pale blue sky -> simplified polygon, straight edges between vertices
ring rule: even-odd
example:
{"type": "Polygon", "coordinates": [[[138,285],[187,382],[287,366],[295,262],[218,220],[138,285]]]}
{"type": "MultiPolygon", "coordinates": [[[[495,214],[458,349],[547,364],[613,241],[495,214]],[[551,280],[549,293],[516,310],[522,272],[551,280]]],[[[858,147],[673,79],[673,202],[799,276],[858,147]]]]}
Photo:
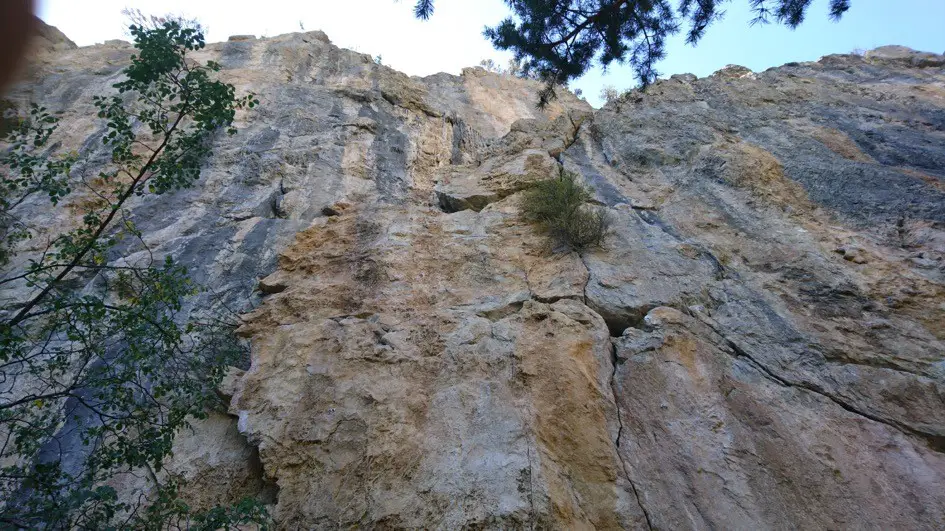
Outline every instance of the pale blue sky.
{"type": "MultiPolygon", "coordinates": [[[[123,23],[120,12],[125,5],[156,13],[175,12],[197,17],[209,27],[208,41],[221,41],[234,34],[275,35],[299,30],[301,23],[307,30],[322,29],[338,45],[374,55],[382,54],[384,63],[412,75],[427,75],[442,71],[458,73],[462,67],[476,65],[481,59],[491,58],[504,65],[509,55],[494,51],[481,34],[483,27],[500,21],[509,12],[501,0],[437,0],[435,16],[426,23],[412,18],[412,0],[271,0],[261,1],[222,0],[39,0],[39,15],[81,45],[122,37],[123,23]]],[[[658,65],[664,75],[689,72],[703,77],[728,64],[739,64],[758,71],[787,62],[813,60],[830,53],[848,53],[855,49],[868,49],[887,44],[899,44],[935,53],[945,53],[945,0],[853,0],[851,9],[838,24],[827,20],[827,0],[815,0],[803,25],[794,31],[775,25],[749,27],[748,0],[732,0],[725,5],[726,19],[709,28],[697,48],[685,45],[682,34],[670,39],[667,58],[658,65]]],[[[599,105],[599,91],[607,84],[624,90],[635,83],[628,67],[614,65],[606,74],[597,69],[571,85],[582,89],[593,105],[599,105]]]]}

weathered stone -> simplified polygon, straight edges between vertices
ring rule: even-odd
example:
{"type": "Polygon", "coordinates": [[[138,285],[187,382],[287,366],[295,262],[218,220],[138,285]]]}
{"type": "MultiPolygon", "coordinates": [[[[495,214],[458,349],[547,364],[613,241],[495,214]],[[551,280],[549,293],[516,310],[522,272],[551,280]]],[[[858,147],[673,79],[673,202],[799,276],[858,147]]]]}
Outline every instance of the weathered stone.
{"type": "Polygon", "coordinates": [[[549,255],[544,243],[508,205],[513,197],[482,210],[447,215],[431,209],[384,208],[345,214],[304,232],[283,257],[280,268],[299,282],[271,299],[247,319],[244,334],[254,339],[254,364],[232,404],[251,441],[258,441],[265,469],[279,479],[280,495],[276,515],[283,526],[388,524],[406,527],[426,527],[434,516],[445,528],[478,523],[492,527],[526,526],[530,523],[565,526],[626,527],[643,521],[612,444],[618,430],[610,388],[610,339],[603,320],[581,302],[583,264],[575,254],[549,255]],[[548,305],[529,299],[532,290],[539,299],[558,301],[548,305]],[[451,502],[460,495],[466,501],[460,507],[451,502]],[[398,244],[377,236],[390,234],[398,244]],[[306,474],[290,472],[301,465],[306,474]]]}
{"type": "Polygon", "coordinates": [[[557,173],[557,163],[544,151],[536,149],[527,149],[510,160],[491,159],[476,167],[449,167],[441,171],[435,190],[441,208],[448,212],[455,212],[466,209],[481,210],[487,205],[524,189],[535,182],[547,179],[557,173]]]}
{"type": "Polygon", "coordinates": [[[623,428],[619,449],[654,529],[776,528],[788,523],[799,528],[854,527],[899,528],[932,528],[945,517],[940,493],[945,484],[945,454],[916,442],[893,426],[885,425],[851,410],[814,389],[791,384],[698,321],[671,309],[671,318],[657,316],[663,309],[657,308],[647,316],[647,331],[636,330],[616,342],[618,365],[613,381],[623,428]]]}
{"type": "Polygon", "coordinates": [[[36,36],[33,43],[33,51],[46,52],[53,52],[76,49],[78,46],[57,28],[47,24],[39,18],[35,18],[33,22],[35,28],[36,36]]]}
{"type": "MultiPolygon", "coordinates": [[[[197,298],[193,306],[218,301],[246,313],[239,334],[252,344],[252,365],[227,381],[231,417],[218,413],[179,438],[171,466],[194,484],[188,492],[201,507],[253,494],[268,503],[281,529],[356,527],[401,528],[938,528],[945,519],[945,150],[945,72],[935,68],[937,56],[888,46],[860,56],[839,55],[755,73],[733,65],[705,79],[677,75],[595,111],[566,91],[543,112],[535,108],[538,83],[474,69],[413,79],[376,64],[366,55],[335,48],[322,32],[211,44],[196,57],[220,62],[226,80],[260,95],[260,109],[238,115],[240,135],[221,139],[196,188],[135,202],[131,214],[158,255],[173,253],[219,298],[197,298]],[[519,216],[520,191],[562,168],[577,172],[615,222],[602,248],[570,253],[519,216]]],[[[90,100],[116,82],[129,51],[118,44],[42,53],[13,97],[63,111],[63,147],[101,158],[100,131],[90,100]]],[[[82,196],[65,213],[35,201],[22,206],[49,233],[69,225],[88,197],[82,196]]],[[[0,294],[4,307],[22,299],[30,287],[9,283],[0,294]]],[[[119,484],[127,497],[148,487],[130,480],[119,484]]]]}
{"type": "Polygon", "coordinates": [[[858,264],[864,264],[868,261],[863,250],[856,246],[848,245],[837,248],[835,251],[841,255],[846,260],[858,264]]]}
{"type": "Polygon", "coordinates": [[[746,67],[738,65],[728,65],[712,74],[712,76],[724,79],[737,79],[751,76],[754,73],[746,67]]]}
{"type": "MultiPolygon", "coordinates": [[[[187,479],[182,494],[194,510],[208,510],[224,501],[236,501],[249,497],[257,499],[264,503],[275,503],[278,487],[266,479],[257,447],[248,443],[245,437],[239,433],[234,419],[222,413],[213,412],[193,429],[183,429],[175,440],[174,455],[167,459],[158,474],[163,478],[170,476],[187,479]]],[[[147,474],[131,473],[118,476],[110,483],[129,500],[136,500],[138,496],[152,494],[153,486],[147,474]]]]}
{"type": "Polygon", "coordinates": [[[945,66],[945,55],[916,51],[910,48],[903,46],[883,46],[866,52],[865,58],[874,62],[886,62],[899,63],[908,66],[912,66],[920,68],[945,66]]]}

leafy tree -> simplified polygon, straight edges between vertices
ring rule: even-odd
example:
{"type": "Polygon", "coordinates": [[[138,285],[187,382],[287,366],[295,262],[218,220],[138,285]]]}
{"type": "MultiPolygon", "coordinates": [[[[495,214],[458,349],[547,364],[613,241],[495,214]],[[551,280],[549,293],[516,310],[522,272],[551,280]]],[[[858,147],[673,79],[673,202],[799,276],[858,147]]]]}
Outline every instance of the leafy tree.
{"type": "Polygon", "coordinates": [[[490,72],[501,75],[506,75],[526,79],[538,79],[532,72],[526,71],[523,67],[522,61],[514,58],[509,59],[505,67],[503,67],[491,58],[480,60],[479,66],[490,72]]]}
{"type": "Polygon", "coordinates": [[[619,91],[614,87],[610,85],[605,85],[601,90],[600,94],[600,98],[606,102],[604,103],[610,103],[617,100],[620,96],[619,91]]]}
{"type": "MultiPolygon", "coordinates": [[[[659,76],[655,64],[665,56],[665,39],[685,27],[689,44],[697,43],[709,25],[724,15],[720,8],[729,0],[679,0],[675,9],[671,0],[505,0],[515,14],[483,32],[497,49],[512,51],[517,59],[524,59],[525,70],[536,72],[546,83],[546,88],[539,93],[541,107],[555,96],[554,88],[582,75],[597,62],[606,67],[615,61],[630,63],[643,88],[659,76]]],[[[801,23],[812,0],[748,0],[755,15],[754,23],[766,23],[772,20],[793,28],[801,23]]],[[[426,20],[433,14],[434,0],[418,0],[413,9],[417,17],[426,20]]],[[[850,7],[850,0],[830,0],[829,15],[838,20],[850,7]]]]}
{"type": "Polygon", "coordinates": [[[255,95],[237,97],[233,86],[213,79],[220,65],[195,63],[187,54],[205,46],[202,32],[169,19],[149,27],[131,26],[136,50],[113,94],[96,96],[93,101],[106,128],[102,141],[111,158],[95,172],[87,171],[94,163],[75,153],[55,154],[57,117],[36,104],[12,120],[0,158],[0,259],[8,266],[0,279],[5,301],[0,320],[0,528],[181,528],[214,529],[265,521],[265,508],[250,499],[233,507],[196,512],[179,499],[180,482],[159,472],[177,433],[192,418],[204,418],[217,399],[215,391],[226,369],[245,354],[232,333],[233,323],[217,313],[184,310],[187,299],[199,289],[171,256],[155,257],[128,213],[129,201],[192,186],[220,130],[232,134],[236,109],[258,105],[255,95]],[[24,203],[44,201],[61,209],[67,201],[83,214],[73,228],[52,236],[41,254],[26,254],[21,243],[39,232],[23,217],[24,203]],[[151,499],[138,502],[120,500],[108,480],[130,471],[146,471],[154,483],[151,499]],[[80,161],[84,171],[74,171],[80,161]]]}
{"type": "Polygon", "coordinates": [[[480,61],[480,66],[487,71],[498,74],[506,74],[505,70],[500,66],[492,59],[488,58],[480,61]]]}
{"type": "MultiPolygon", "coordinates": [[[[130,8],[126,7],[120,11],[127,23],[126,27],[130,28],[132,26],[144,29],[151,30],[157,29],[170,22],[175,22],[183,28],[190,28],[195,30],[205,36],[210,30],[198,20],[182,14],[178,14],[170,13],[162,15],[158,15],[148,14],[137,8],[130,8]]],[[[128,36],[135,37],[129,30],[128,36]]]]}

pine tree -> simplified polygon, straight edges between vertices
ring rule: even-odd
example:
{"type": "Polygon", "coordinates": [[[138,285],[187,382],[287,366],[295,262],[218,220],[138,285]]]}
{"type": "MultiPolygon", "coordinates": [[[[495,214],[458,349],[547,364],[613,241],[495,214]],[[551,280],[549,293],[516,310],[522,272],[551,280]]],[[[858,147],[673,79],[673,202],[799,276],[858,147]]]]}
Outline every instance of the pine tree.
{"type": "MultiPolygon", "coordinates": [[[[720,9],[727,0],[679,0],[676,6],[669,0],[505,0],[515,15],[484,31],[485,35],[497,49],[512,51],[517,59],[523,60],[524,69],[545,80],[546,86],[540,93],[539,105],[543,106],[554,97],[554,89],[582,75],[597,62],[605,67],[614,62],[630,64],[643,88],[653,82],[659,74],[654,65],[665,56],[665,39],[685,28],[688,44],[696,44],[709,26],[724,15],[720,9]]],[[[774,22],[794,28],[801,24],[812,0],[748,0],[755,15],[752,24],[774,22]]],[[[830,0],[829,15],[835,21],[850,8],[850,0],[830,0]]],[[[414,10],[417,17],[426,20],[433,14],[433,0],[417,0],[414,10]]]]}

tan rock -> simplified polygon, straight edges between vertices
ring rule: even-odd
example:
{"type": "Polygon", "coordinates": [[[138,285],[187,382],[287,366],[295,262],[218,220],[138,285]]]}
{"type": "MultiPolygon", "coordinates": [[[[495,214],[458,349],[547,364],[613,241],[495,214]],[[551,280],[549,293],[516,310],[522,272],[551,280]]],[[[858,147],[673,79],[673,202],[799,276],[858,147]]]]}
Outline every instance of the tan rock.
{"type": "Polygon", "coordinates": [[[883,46],[866,52],[865,57],[868,61],[898,63],[921,68],[932,67],[940,67],[945,65],[945,56],[939,54],[922,52],[917,51],[904,46],[883,46]]]}
{"type": "MultiPolygon", "coordinates": [[[[937,528],[945,518],[945,232],[945,145],[938,131],[945,108],[945,80],[933,56],[896,48],[788,65],[758,73],[730,66],[709,77],[675,76],[595,112],[564,90],[545,112],[535,108],[540,83],[468,68],[461,76],[408,77],[331,43],[321,31],[210,44],[194,58],[221,62],[223,78],[263,100],[260,109],[237,114],[241,134],[220,140],[195,189],[134,201],[130,213],[156,254],[177,256],[214,294],[197,296],[193,305],[222,304],[245,313],[239,335],[251,343],[252,364],[229,376],[221,394],[231,396],[229,416],[218,412],[179,436],[169,468],[192,482],[187,494],[201,507],[251,494],[270,504],[278,529],[359,528],[607,529],[670,528],[937,528]],[[579,253],[562,249],[519,215],[520,191],[562,168],[576,172],[615,221],[604,246],[579,253]]],[[[102,156],[91,95],[110,90],[129,52],[118,44],[72,49],[62,41],[32,65],[33,81],[14,90],[11,102],[36,101],[62,113],[61,148],[102,156]]],[[[71,210],[22,205],[39,230],[21,257],[42,251],[38,241],[72,224],[91,198],[75,196],[71,210]]],[[[10,282],[0,292],[4,308],[27,296],[31,287],[10,282]]],[[[133,476],[117,482],[123,497],[147,492],[148,484],[133,476]]]]}

